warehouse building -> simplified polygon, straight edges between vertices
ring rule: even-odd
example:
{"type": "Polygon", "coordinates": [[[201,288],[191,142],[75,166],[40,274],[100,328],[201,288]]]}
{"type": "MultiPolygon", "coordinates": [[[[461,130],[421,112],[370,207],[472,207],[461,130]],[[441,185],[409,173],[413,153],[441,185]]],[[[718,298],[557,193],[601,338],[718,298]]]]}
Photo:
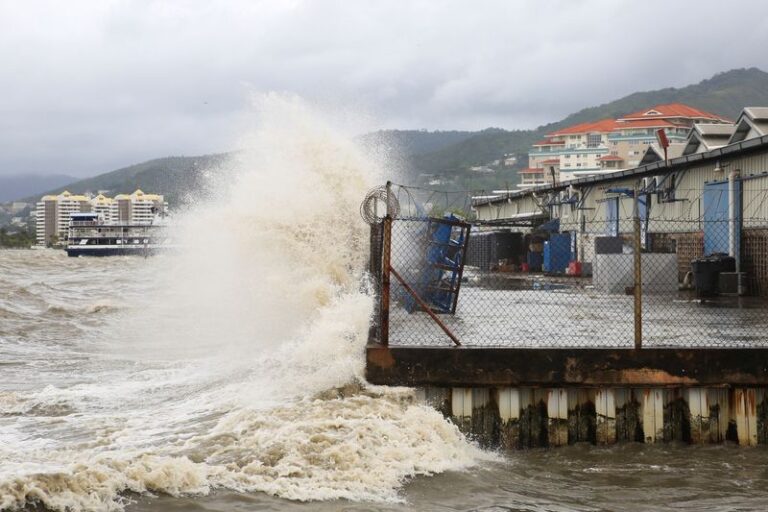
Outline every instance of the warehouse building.
{"type": "MultiPolygon", "coordinates": [[[[673,255],[678,280],[681,284],[691,270],[692,261],[707,255],[724,253],[736,258],[738,271],[743,272],[748,283],[748,294],[768,296],[768,108],[750,107],[744,109],[735,124],[703,127],[692,130],[684,144],[681,156],[664,160],[658,155],[664,151],[652,148],[656,155],[648,164],[605,175],[586,177],[555,185],[540,185],[527,190],[505,193],[473,199],[473,207],[480,222],[502,225],[523,235],[543,230],[568,243],[569,258],[589,270],[596,261],[596,248],[606,238],[628,242],[634,233],[635,195],[637,199],[637,216],[640,220],[643,253],[673,255]]],[[[631,253],[626,242],[614,250],[631,253]]]]}

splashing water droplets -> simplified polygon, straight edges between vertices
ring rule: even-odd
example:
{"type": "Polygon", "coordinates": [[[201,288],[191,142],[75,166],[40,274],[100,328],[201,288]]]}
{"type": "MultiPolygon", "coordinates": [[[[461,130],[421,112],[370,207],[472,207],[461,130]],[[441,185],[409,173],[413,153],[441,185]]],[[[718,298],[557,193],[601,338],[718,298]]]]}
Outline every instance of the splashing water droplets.
{"type": "MultiPolygon", "coordinates": [[[[119,280],[128,297],[95,315],[86,307],[66,310],[95,322],[83,339],[62,340],[79,347],[65,383],[1,394],[0,406],[13,412],[0,426],[0,509],[15,509],[37,501],[54,510],[116,510],[125,505],[124,491],[203,495],[217,488],[264,493],[295,500],[339,499],[401,501],[398,489],[408,477],[464,467],[483,455],[437,412],[414,404],[409,390],[374,391],[353,383],[362,381],[365,345],[373,303],[365,275],[369,229],[359,216],[359,202],[378,180],[383,164],[359,149],[299,98],[271,94],[258,98],[256,111],[259,122],[225,169],[211,173],[219,188],[213,198],[177,216],[174,227],[184,250],[148,260],[114,260],[91,280],[119,280]]],[[[103,304],[99,298],[88,297],[86,304],[103,304]]]]}

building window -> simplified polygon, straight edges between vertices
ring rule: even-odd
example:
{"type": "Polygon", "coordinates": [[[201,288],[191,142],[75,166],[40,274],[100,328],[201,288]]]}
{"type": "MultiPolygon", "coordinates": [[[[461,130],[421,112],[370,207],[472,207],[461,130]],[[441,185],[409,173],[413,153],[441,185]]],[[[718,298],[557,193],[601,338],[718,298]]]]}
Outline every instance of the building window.
{"type": "Polygon", "coordinates": [[[587,147],[596,147],[600,146],[601,142],[602,139],[601,134],[588,134],[587,137],[587,147]]]}

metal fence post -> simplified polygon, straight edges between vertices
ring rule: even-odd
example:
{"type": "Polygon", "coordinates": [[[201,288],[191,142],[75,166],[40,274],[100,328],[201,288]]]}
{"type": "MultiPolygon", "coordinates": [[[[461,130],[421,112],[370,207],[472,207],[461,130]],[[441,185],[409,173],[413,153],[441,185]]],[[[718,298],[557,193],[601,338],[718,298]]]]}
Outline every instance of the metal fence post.
{"type": "Polygon", "coordinates": [[[382,257],[381,280],[381,308],[380,312],[381,326],[381,344],[388,347],[389,341],[390,285],[391,267],[391,238],[392,220],[390,208],[391,194],[391,183],[389,180],[386,185],[386,215],[383,222],[382,257]]]}
{"type": "Polygon", "coordinates": [[[633,242],[634,264],[634,339],[635,349],[642,349],[642,265],[641,222],[639,208],[639,196],[640,188],[637,183],[634,188],[633,201],[633,212],[634,234],[633,242]]]}

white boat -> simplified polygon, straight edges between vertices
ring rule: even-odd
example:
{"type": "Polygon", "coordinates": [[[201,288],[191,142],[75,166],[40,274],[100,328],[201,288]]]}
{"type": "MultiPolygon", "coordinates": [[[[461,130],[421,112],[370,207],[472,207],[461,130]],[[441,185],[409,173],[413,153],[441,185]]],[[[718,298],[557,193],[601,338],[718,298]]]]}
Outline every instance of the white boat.
{"type": "Polygon", "coordinates": [[[107,256],[132,254],[145,256],[173,247],[167,235],[167,227],[164,223],[138,224],[104,223],[97,213],[72,213],[70,217],[66,250],[69,257],[84,256],[107,256]]]}

